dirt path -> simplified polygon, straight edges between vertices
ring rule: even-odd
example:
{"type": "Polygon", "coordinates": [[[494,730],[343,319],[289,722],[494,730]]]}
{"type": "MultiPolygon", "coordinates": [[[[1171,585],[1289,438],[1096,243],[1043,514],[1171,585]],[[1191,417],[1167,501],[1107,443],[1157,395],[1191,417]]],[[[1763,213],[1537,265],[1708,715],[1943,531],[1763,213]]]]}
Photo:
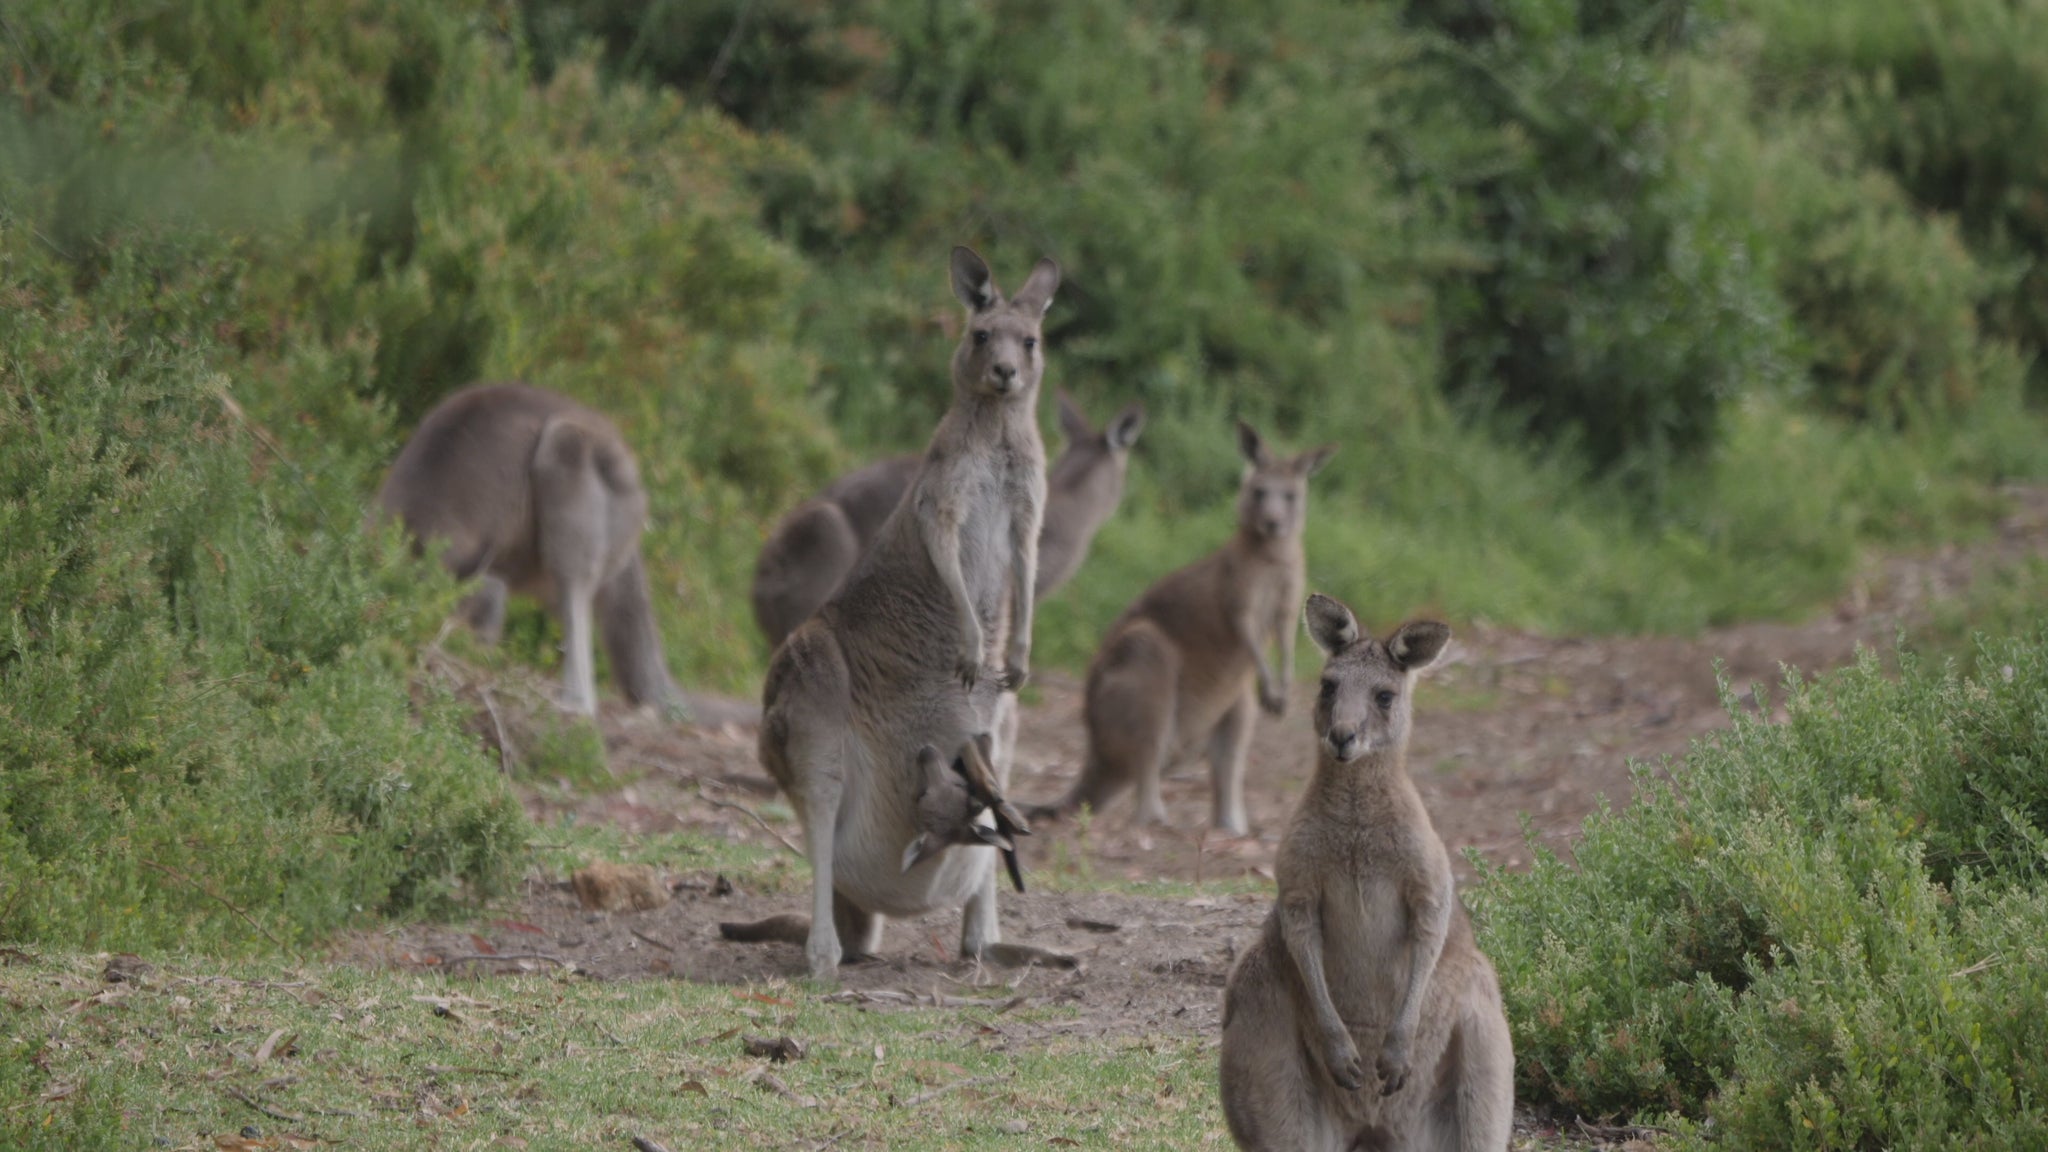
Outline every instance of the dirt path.
{"type": "MultiPolygon", "coordinates": [[[[1411,766],[1439,830],[1454,854],[1468,847],[1509,868],[1526,865],[1521,814],[1544,844],[1563,853],[1601,798],[1625,804],[1630,790],[1628,762],[1682,753],[1690,741],[1725,724],[1713,673],[1718,659],[1737,688],[1779,682],[1782,664],[1814,672],[1850,661],[1858,643],[1887,645],[1896,629],[1993,566],[2048,553],[2048,491],[2020,491],[1997,533],[1970,546],[1876,563],[1836,608],[1797,624],[1746,624],[1687,638],[1554,639],[1499,629],[1467,629],[1421,691],[1411,766]]],[[[1250,893],[1174,899],[1102,894],[1004,893],[1004,936],[1070,951],[1085,961],[1080,972],[981,972],[952,960],[959,922],[953,913],[890,926],[880,960],[844,970],[845,988],[893,1004],[966,985],[997,983],[1035,998],[1086,1004],[1072,1028],[1080,1033],[1216,1033],[1220,989],[1229,964],[1265,914],[1267,898],[1256,880],[1250,893]]],[[[794,979],[804,967],[796,946],[734,946],[717,939],[716,922],[801,910],[808,870],[792,856],[781,892],[720,891],[710,874],[675,875],[676,900],[657,911],[615,916],[584,912],[563,883],[535,881],[517,907],[474,929],[420,928],[356,940],[343,951],[389,963],[418,964],[486,950],[546,952],[600,977],[669,976],[740,984],[794,979]]],[[[602,719],[610,760],[623,786],[592,795],[543,785],[527,789],[526,804],[538,822],[608,822],[636,832],[682,831],[771,847],[801,839],[798,827],[754,763],[750,705],[704,698],[698,727],[678,729],[620,710],[602,719]]],[[[1313,686],[1304,682],[1285,720],[1262,722],[1253,749],[1247,800],[1255,834],[1230,841],[1208,837],[1206,767],[1188,766],[1166,785],[1171,829],[1132,828],[1126,799],[1081,830],[1072,822],[1047,827],[1025,843],[1027,874],[1139,880],[1268,876],[1279,832],[1313,765],[1306,718],[1313,686]]],[[[1025,716],[1013,797],[1038,800],[1063,790],[1080,758],[1079,683],[1071,676],[1047,674],[1025,716]]]]}

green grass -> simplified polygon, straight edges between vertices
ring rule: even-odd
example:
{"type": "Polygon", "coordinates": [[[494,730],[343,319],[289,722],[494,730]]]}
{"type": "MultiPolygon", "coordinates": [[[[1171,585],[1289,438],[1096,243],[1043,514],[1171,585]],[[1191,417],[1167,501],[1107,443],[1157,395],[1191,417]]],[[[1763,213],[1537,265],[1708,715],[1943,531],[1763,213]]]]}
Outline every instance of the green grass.
{"type": "Polygon", "coordinates": [[[597,983],[560,973],[489,979],[370,971],[344,966],[165,962],[138,983],[103,984],[104,956],[0,952],[0,999],[11,1011],[0,1037],[0,1143],[12,1149],[225,1148],[249,1125],[274,1147],[429,1148],[625,1149],[636,1135],[675,1149],[710,1147],[1012,1147],[1183,1148],[1227,1145],[1214,1089],[1214,1043],[1178,1037],[1059,1038],[1036,1027],[1073,1019],[1080,1009],[1022,1006],[1003,1012],[1007,989],[987,989],[988,1007],[873,1012],[796,986],[710,987],[675,981],[597,983]],[[742,1053],[746,1034],[796,1037],[807,1057],[780,1065],[742,1053]],[[249,1101],[299,1120],[261,1114],[249,1101]]]}

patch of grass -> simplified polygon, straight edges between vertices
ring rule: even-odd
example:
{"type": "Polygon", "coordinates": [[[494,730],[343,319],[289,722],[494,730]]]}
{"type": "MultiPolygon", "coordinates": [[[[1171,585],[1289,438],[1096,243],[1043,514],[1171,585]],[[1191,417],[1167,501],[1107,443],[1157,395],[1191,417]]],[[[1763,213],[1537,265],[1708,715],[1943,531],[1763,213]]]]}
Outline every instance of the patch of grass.
{"type": "Polygon", "coordinates": [[[974,1147],[1227,1147],[1214,1087],[1214,1042],[1182,1038],[1082,1039],[1040,1028],[1074,1018],[1078,1009],[1026,1006],[1002,1013],[1005,994],[993,989],[987,1007],[873,1012],[791,984],[715,988],[678,981],[603,983],[554,974],[484,980],[324,966],[165,964],[136,983],[103,984],[104,956],[11,954],[0,970],[0,998],[15,1008],[0,1041],[0,1145],[26,1150],[127,1147],[226,1148],[250,1125],[275,1147],[312,1147],[315,1139],[361,1150],[441,1147],[624,1148],[636,1134],[670,1147],[873,1146],[906,1149],[974,1147]],[[744,1035],[792,1036],[807,1048],[805,1059],[778,1065],[742,1052],[744,1035]]]}
{"type": "Polygon", "coordinates": [[[809,885],[808,863],[780,848],[767,848],[689,833],[631,833],[611,824],[594,825],[573,823],[566,815],[560,826],[538,829],[530,850],[530,867],[552,880],[566,879],[572,872],[595,861],[648,864],[672,874],[703,873],[722,875],[750,891],[793,892],[809,885]]]}
{"type": "Polygon", "coordinates": [[[1928,621],[1914,630],[1909,639],[1912,647],[1935,659],[1956,659],[1967,673],[1981,673],[1982,640],[2020,634],[2036,626],[2048,605],[2048,560],[2037,557],[1996,566],[1978,574],[1965,589],[1933,602],[1928,621]]]}

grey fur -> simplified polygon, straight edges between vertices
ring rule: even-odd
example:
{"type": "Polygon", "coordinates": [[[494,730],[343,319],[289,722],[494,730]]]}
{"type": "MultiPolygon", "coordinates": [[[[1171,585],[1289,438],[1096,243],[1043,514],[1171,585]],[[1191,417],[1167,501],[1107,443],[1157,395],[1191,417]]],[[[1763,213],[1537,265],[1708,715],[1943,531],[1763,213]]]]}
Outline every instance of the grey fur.
{"type": "MultiPolygon", "coordinates": [[[[846,474],[785,516],[768,536],[757,560],[751,591],[755,620],[772,647],[779,644],[836,592],[915,479],[922,458],[910,454],[882,460],[846,474]]],[[[1070,579],[1084,561],[1093,537],[1120,503],[1131,449],[1143,427],[1144,406],[1130,404],[1102,430],[1095,430],[1063,391],[1056,400],[1066,447],[1049,470],[1034,594],[1041,599],[1070,579]]]]}
{"type": "Polygon", "coordinates": [[[1302,540],[1309,479],[1336,450],[1328,445],[1286,460],[1273,457],[1256,431],[1240,422],[1237,436],[1247,467],[1238,495],[1238,529],[1221,549],[1157,581],[1112,624],[1089,669],[1084,699],[1088,749],[1080,775],[1065,798],[1026,810],[1032,818],[1066,816],[1086,804],[1097,810],[1128,788],[1138,787],[1137,820],[1147,823],[1165,823],[1159,780],[1171,760],[1198,747],[1206,751],[1213,779],[1212,825],[1237,836],[1249,833],[1243,800],[1243,764],[1258,709],[1283,716],[1294,654],[1295,612],[1306,576],[1302,540]],[[1268,663],[1267,647],[1278,644],[1278,663],[1268,663]]]}
{"type": "Polygon", "coordinates": [[[1433,622],[1411,622],[1381,641],[1362,638],[1348,608],[1317,594],[1305,612],[1311,635],[1328,654],[1314,720],[1319,763],[1281,845],[1276,865],[1277,899],[1260,937],[1240,957],[1226,984],[1220,1070],[1224,1115],[1240,1148],[1262,1150],[1424,1149],[1433,1152],[1498,1152],[1508,1146],[1512,1119],[1513,1049],[1493,967],[1479,950],[1453,884],[1448,856],[1407,774],[1405,760],[1416,674],[1435,660],[1449,642],[1449,628],[1433,622]]]}
{"type": "Polygon", "coordinates": [[[681,714],[682,702],[669,675],[650,603],[639,543],[647,519],[647,501],[633,456],[613,424],[599,413],[551,391],[510,383],[471,386],[449,396],[426,415],[396,459],[377,497],[381,510],[399,517],[419,543],[440,542],[440,560],[460,578],[478,577],[482,586],[463,603],[462,613],[488,642],[501,632],[506,595],[513,592],[537,597],[564,628],[564,705],[570,712],[595,713],[593,632],[602,633],[614,677],[630,702],[681,714]]]}
{"type": "MultiPolygon", "coordinates": [[[[931,440],[909,493],[895,506],[844,586],[777,649],[767,676],[758,748],[762,765],[787,793],[802,822],[814,875],[812,915],[802,927],[811,976],[831,980],[841,960],[873,953],[886,916],[915,916],[938,908],[963,907],[961,952],[968,957],[1000,956],[994,849],[955,846],[903,870],[903,849],[920,834],[916,806],[921,748],[955,748],[992,729],[998,695],[1015,689],[1028,675],[1036,553],[1045,496],[1045,454],[1033,412],[1043,370],[1040,324],[1058,281],[1057,265],[1042,259],[1014,298],[1005,300],[978,256],[961,247],[950,262],[955,290],[971,314],[952,361],[953,402],[931,440]],[[989,666],[997,648],[1003,653],[1000,669],[989,666]]],[[[778,927],[722,925],[729,939],[786,938],[794,918],[777,918],[778,927]]]]}

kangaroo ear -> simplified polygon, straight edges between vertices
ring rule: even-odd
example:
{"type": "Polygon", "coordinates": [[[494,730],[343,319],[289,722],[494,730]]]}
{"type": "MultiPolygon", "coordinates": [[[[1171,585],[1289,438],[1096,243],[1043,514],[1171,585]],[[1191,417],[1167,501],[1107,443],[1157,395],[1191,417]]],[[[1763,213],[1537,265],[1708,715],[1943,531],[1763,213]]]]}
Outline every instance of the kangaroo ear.
{"type": "Polygon", "coordinates": [[[1093,435],[1093,430],[1085,417],[1066,390],[1060,389],[1057,395],[1057,413],[1060,430],[1070,444],[1081,443],[1093,435]]]}
{"type": "Polygon", "coordinates": [[[982,843],[1010,852],[1015,851],[1015,845],[1011,838],[1002,832],[999,828],[980,824],[970,825],[970,832],[982,843]]]}
{"type": "Polygon", "coordinates": [[[1338,447],[1335,443],[1313,449],[1298,456],[1294,463],[1295,469],[1305,477],[1314,475],[1324,467],[1338,447]]]}
{"type": "Polygon", "coordinates": [[[1107,438],[1112,447],[1127,451],[1131,448],[1139,436],[1145,424],[1146,413],[1142,403],[1133,403],[1125,408],[1112,422],[1107,432],[1107,438]]]}
{"type": "Polygon", "coordinates": [[[1042,318],[1049,308],[1061,278],[1059,266],[1049,258],[1041,258],[1034,267],[1031,274],[1012,299],[1012,303],[1017,309],[1034,318],[1042,318]]]}
{"type": "Polygon", "coordinates": [[[1419,671],[1433,664],[1445,650],[1451,637],[1451,630],[1447,625],[1433,621],[1414,621],[1401,626],[1386,641],[1387,650],[1396,663],[1409,672],[1419,671]]]}
{"type": "Polygon", "coordinates": [[[1347,606],[1333,598],[1320,593],[1314,593],[1308,597],[1304,610],[1304,617],[1307,629],[1314,643],[1327,655],[1334,655],[1356,642],[1359,637],[1359,629],[1354,615],[1347,606]]]}
{"type": "Polygon", "coordinates": [[[970,248],[959,246],[953,249],[951,256],[951,280],[954,294],[971,312],[983,312],[994,306],[1000,299],[1000,292],[985,261],[970,248]]]}
{"type": "Polygon", "coordinates": [[[1255,467],[1264,467],[1270,463],[1271,458],[1258,432],[1247,422],[1240,419],[1237,423],[1237,436],[1239,450],[1244,459],[1255,467]]]}

